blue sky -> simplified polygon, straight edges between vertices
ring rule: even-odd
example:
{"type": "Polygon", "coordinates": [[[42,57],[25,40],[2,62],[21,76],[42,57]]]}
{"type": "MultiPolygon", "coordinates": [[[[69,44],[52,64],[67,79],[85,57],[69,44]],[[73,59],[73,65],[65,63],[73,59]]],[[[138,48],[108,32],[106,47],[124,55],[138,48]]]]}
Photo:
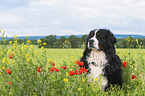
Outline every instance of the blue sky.
{"type": "Polygon", "coordinates": [[[98,28],[105,28],[109,29],[115,34],[134,34],[145,35],[145,2],[144,0],[1,0],[0,7],[0,27],[2,28],[6,31],[6,35],[11,36],[17,35],[20,36],[28,36],[26,35],[33,36],[40,36],[53,34],[58,35],[79,35],[88,34],[90,30],[98,28]]]}

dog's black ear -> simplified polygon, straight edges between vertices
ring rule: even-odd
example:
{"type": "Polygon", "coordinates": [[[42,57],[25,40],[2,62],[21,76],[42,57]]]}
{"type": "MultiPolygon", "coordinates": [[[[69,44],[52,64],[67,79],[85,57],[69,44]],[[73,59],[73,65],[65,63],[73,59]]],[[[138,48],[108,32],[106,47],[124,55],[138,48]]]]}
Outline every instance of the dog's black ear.
{"type": "Polygon", "coordinates": [[[114,45],[117,41],[114,35],[112,35],[114,34],[109,31],[111,30],[108,30],[108,38],[107,39],[109,46],[112,46],[110,47],[114,46],[114,45]]]}

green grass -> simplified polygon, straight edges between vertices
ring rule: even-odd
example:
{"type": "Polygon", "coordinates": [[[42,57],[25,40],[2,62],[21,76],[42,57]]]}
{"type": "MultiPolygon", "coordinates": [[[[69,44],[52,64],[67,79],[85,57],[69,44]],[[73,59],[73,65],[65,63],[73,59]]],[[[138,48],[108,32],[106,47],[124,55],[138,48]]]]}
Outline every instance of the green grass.
{"type": "Polygon", "coordinates": [[[23,45],[23,46],[15,44],[15,48],[11,45],[7,46],[8,47],[0,46],[0,87],[1,85],[0,91],[0,95],[9,96],[15,96],[13,95],[20,96],[22,95],[27,96],[35,96],[33,95],[41,96],[39,95],[46,96],[100,96],[107,95],[114,96],[118,95],[119,96],[129,95],[130,96],[144,96],[145,94],[145,84],[144,86],[145,80],[145,49],[118,49],[116,50],[122,61],[122,62],[127,61],[127,66],[125,69],[122,65],[123,76],[123,80],[124,84],[122,89],[120,89],[112,87],[110,91],[106,92],[102,91],[100,85],[99,87],[99,82],[101,82],[101,80],[96,81],[92,83],[88,82],[88,78],[86,76],[85,78],[85,73],[78,75],[69,76],[68,73],[72,70],[74,71],[79,69],[77,65],[76,66],[75,61],[79,60],[83,53],[84,49],[39,49],[35,45],[32,49],[32,46],[28,45],[27,47],[23,45]],[[59,69],[59,72],[53,71],[55,72],[50,72],[50,70],[53,66],[49,63],[50,59],[51,59],[51,61],[55,63],[55,67],[59,69]],[[15,54],[14,55],[13,59],[8,58],[11,53],[15,54]],[[131,75],[135,75],[138,79],[131,79],[131,75]],[[11,74],[6,73],[7,68],[11,70],[11,74]],[[67,66],[67,69],[62,69],[61,66],[64,66],[62,65],[67,66]],[[42,72],[37,72],[39,66],[41,67],[40,71],[44,71],[42,72]],[[11,86],[9,83],[6,82],[11,82],[11,86]],[[8,50],[12,50],[9,53],[8,50]]]}

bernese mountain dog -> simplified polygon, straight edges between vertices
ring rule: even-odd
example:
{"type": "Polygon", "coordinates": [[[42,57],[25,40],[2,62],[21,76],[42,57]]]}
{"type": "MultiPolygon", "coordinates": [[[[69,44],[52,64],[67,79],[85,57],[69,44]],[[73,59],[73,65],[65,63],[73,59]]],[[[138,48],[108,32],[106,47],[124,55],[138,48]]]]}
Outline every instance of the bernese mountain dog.
{"type": "Polygon", "coordinates": [[[121,69],[122,63],[119,57],[116,53],[114,45],[115,44],[117,40],[116,39],[110,30],[106,29],[95,29],[89,32],[91,33],[87,36],[86,44],[86,47],[80,61],[83,62],[84,62],[84,67],[89,70],[87,74],[87,75],[91,80],[91,78],[96,79],[96,78],[99,79],[101,78],[102,83],[101,86],[102,90],[106,90],[105,91],[111,86],[109,85],[120,85],[121,88],[122,84],[122,71],[121,69]]]}

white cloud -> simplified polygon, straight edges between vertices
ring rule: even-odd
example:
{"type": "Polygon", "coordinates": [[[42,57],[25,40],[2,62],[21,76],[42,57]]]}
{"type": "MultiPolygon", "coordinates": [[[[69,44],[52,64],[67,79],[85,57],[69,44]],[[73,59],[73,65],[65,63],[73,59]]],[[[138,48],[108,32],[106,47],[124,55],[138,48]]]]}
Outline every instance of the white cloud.
{"type": "Polygon", "coordinates": [[[57,25],[61,24],[61,21],[58,19],[53,19],[52,22],[52,24],[57,24],[55,25],[59,24],[57,25]]]}
{"type": "Polygon", "coordinates": [[[17,23],[24,22],[26,20],[24,18],[15,14],[11,13],[7,13],[3,12],[4,13],[0,13],[0,17],[1,15],[0,19],[0,23],[5,25],[9,25],[17,23]]]}
{"type": "MultiPolygon", "coordinates": [[[[144,27],[145,23],[145,11],[144,13],[145,5],[145,1],[143,0],[90,0],[38,0],[31,0],[29,1],[27,0],[24,6],[23,6],[21,2],[21,6],[14,7],[9,10],[5,8],[5,10],[0,10],[0,16],[2,16],[0,19],[1,23],[1,27],[5,26],[4,27],[6,30],[7,34],[13,35],[15,33],[18,35],[49,35],[53,33],[54,34],[58,35],[65,34],[63,35],[74,34],[86,34],[90,32],[88,31],[97,28],[107,28],[113,30],[115,34],[119,34],[123,33],[128,34],[141,34],[145,35],[144,31],[145,29],[144,27]]],[[[14,1],[13,3],[17,4],[18,1],[14,1]]]]}

